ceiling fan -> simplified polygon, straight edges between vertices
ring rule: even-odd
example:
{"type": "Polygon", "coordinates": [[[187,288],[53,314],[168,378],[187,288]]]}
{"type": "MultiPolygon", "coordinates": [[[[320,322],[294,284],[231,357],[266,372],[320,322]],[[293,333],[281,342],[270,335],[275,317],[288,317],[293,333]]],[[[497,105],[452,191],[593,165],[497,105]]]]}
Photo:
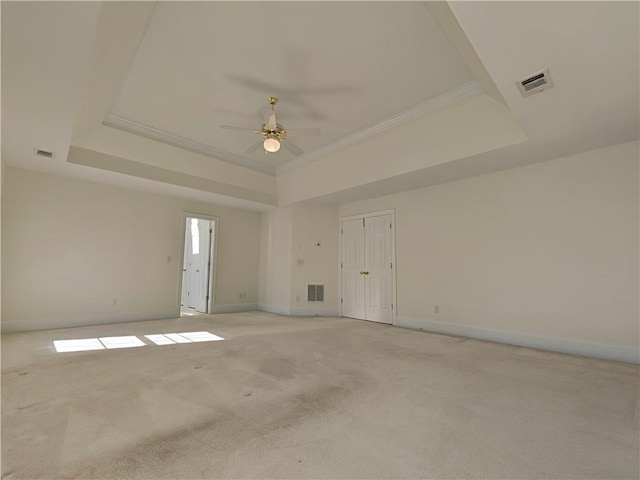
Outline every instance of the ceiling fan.
{"type": "Polygon", "coordinates": [[[255,141],[245,152],[250,153],[254,152],[262,145],[266,153],[274,153],[278,151],[282,145],[288,150],[295,155],[300,155],[305,152],[289,140],[289,137],[298,136],[315,136],[320,134],[320,129],[316,128],[302,128],[286,130],[283,126],[276,121],[275,106],[278,102],[278,98],[271,96],[269,99],[270,108],[263,109],[264,122],[260,130],[226,125],[220,125],[221,129],[236,130],[258,134],[262,137],[255,141]]]}

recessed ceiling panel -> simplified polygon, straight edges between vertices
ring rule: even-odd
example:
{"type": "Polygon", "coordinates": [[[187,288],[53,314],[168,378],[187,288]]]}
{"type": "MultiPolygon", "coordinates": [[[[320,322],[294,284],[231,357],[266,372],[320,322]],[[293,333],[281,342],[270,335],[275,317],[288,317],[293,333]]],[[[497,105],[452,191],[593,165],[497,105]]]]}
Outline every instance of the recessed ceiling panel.
{"type": "Polygon", "coordinates": [[[261,148],[254,153],[244,153],[258,137],[251,134],[219,129],[220,123],[258,129],[263,123],[262,111],[271,95],[281,99],[276,108],[279,123],[286,128],[318,127],[323,131],[319,137],[302,137],[294,141],[307,153],[467,83],[472,79],[466,67],[432,17],[426,5],[419,2],[159,2],[146,34],[121,91],[111,110],[111,114],[212,147],[276,166],[289,162],[296,157],[284,150],[267,156],[261,148]]]}

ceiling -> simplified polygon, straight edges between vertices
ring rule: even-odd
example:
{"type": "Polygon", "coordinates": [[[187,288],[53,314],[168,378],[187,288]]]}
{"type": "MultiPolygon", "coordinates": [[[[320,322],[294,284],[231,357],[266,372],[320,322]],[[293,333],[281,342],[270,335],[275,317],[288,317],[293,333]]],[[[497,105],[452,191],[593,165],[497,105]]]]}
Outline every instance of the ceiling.
{"type": "Polygon", "coordinates": [[[250,155],[244,152],[257,136],[218,128],[221,123],[259,129],[263,122],[261,110],[272,95],[281,99],[276,108],[278,122],[287,127],[319,127],[322,133],[317,137],[302,137],[294,140],[304,151],[312,151],[473,80],[466,66],[422,2],[214,2],[164,2],[157,5],[137,53],[110,114],[237,155],[249,157],[269,165],[279,166],[292,160],[293,155],[284,149],[273,155],[266,155],[263,149],[250,155]]]}
{"type": "Polygon", "coordinates": [[[294,201],[316,198],[335,203],[428,185],[517,166],[638,138],[639,31],[637,2],[252,2],[2,2],[2,163],[94,181],[259,210],[294,201]],[[322,135],[294,139],[305,153],[297,158],[283,149],[274,154],[245,152],[255,138],[251,134],[219,129],[220,123],[258,129],[263,122],[261,112],[271,94],[280,98],[277,121],[287,128],[319,127],[322,135]],[[547,67],[556,86],[541,94],[522,99],[514,82],[547,67]],[[331,183],[343,164],[356,172],[352,177],[331,183]],[[34,147],[55,152],[54,160],[34,156],[34,147]]]}

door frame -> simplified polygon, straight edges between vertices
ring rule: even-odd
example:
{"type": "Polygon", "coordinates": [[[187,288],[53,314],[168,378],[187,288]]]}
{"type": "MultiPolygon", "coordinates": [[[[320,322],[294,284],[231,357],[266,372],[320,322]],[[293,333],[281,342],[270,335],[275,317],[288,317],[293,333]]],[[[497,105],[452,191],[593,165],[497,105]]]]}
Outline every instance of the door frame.
{"type": "Polygon", "coordinates": [[[211,221],[214,225],[213,230],[213,234],[211,238],[210,253],[211,263],[209,267],[208,276],[209,280],[208,284],[207,293],[209,297],[207,304],[207,314],[211,314],[214,312],[215,300],[215,292],[217,265],[217,252],[219,223],[219,217],[210,215],[191,212],[182,212],[182,225],[180,229],[181,236],[180,245],[180,253],[178,269],[177,304],[178,316],[180,316],[181,308],[182,285],[183,279],[183,266],[185,250],[186,226],[186,220],[189,218],[194,218],[211,221]]]}
{"type": "Polygon", "coordinates": [[[339,316],[342,317],[342,300],[343,296],[342,283],[342,222],[347,221],[365,219],[371,217],[386,215],[391,215],[391,256],[393,264],[392,273],[392,314],[391,325],[395,325],[397,316],[396,277],[397,266],[396,253],[396,245],[395,236],[396,228],[395,209],[371,212],[341,217],[339,219],[338,234],[340,239],[339,244],[338,273],[339,299],[340,297],[339,308],[339,316]]]}

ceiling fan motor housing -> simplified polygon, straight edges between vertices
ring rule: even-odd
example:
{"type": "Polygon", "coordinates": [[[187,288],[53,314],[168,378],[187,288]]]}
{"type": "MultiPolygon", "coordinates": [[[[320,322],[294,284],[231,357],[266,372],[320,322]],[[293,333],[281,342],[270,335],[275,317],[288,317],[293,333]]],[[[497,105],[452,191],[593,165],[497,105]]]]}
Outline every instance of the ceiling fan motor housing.
{"type": "Polygon", "coordinates": [[[266,124],[263,124],[260,133],[265,138],[275,138],[281,141],[286,138],[286,131],[280,124],[276,124],[276,127],[274,128],[267,127],[266,124]]]}

